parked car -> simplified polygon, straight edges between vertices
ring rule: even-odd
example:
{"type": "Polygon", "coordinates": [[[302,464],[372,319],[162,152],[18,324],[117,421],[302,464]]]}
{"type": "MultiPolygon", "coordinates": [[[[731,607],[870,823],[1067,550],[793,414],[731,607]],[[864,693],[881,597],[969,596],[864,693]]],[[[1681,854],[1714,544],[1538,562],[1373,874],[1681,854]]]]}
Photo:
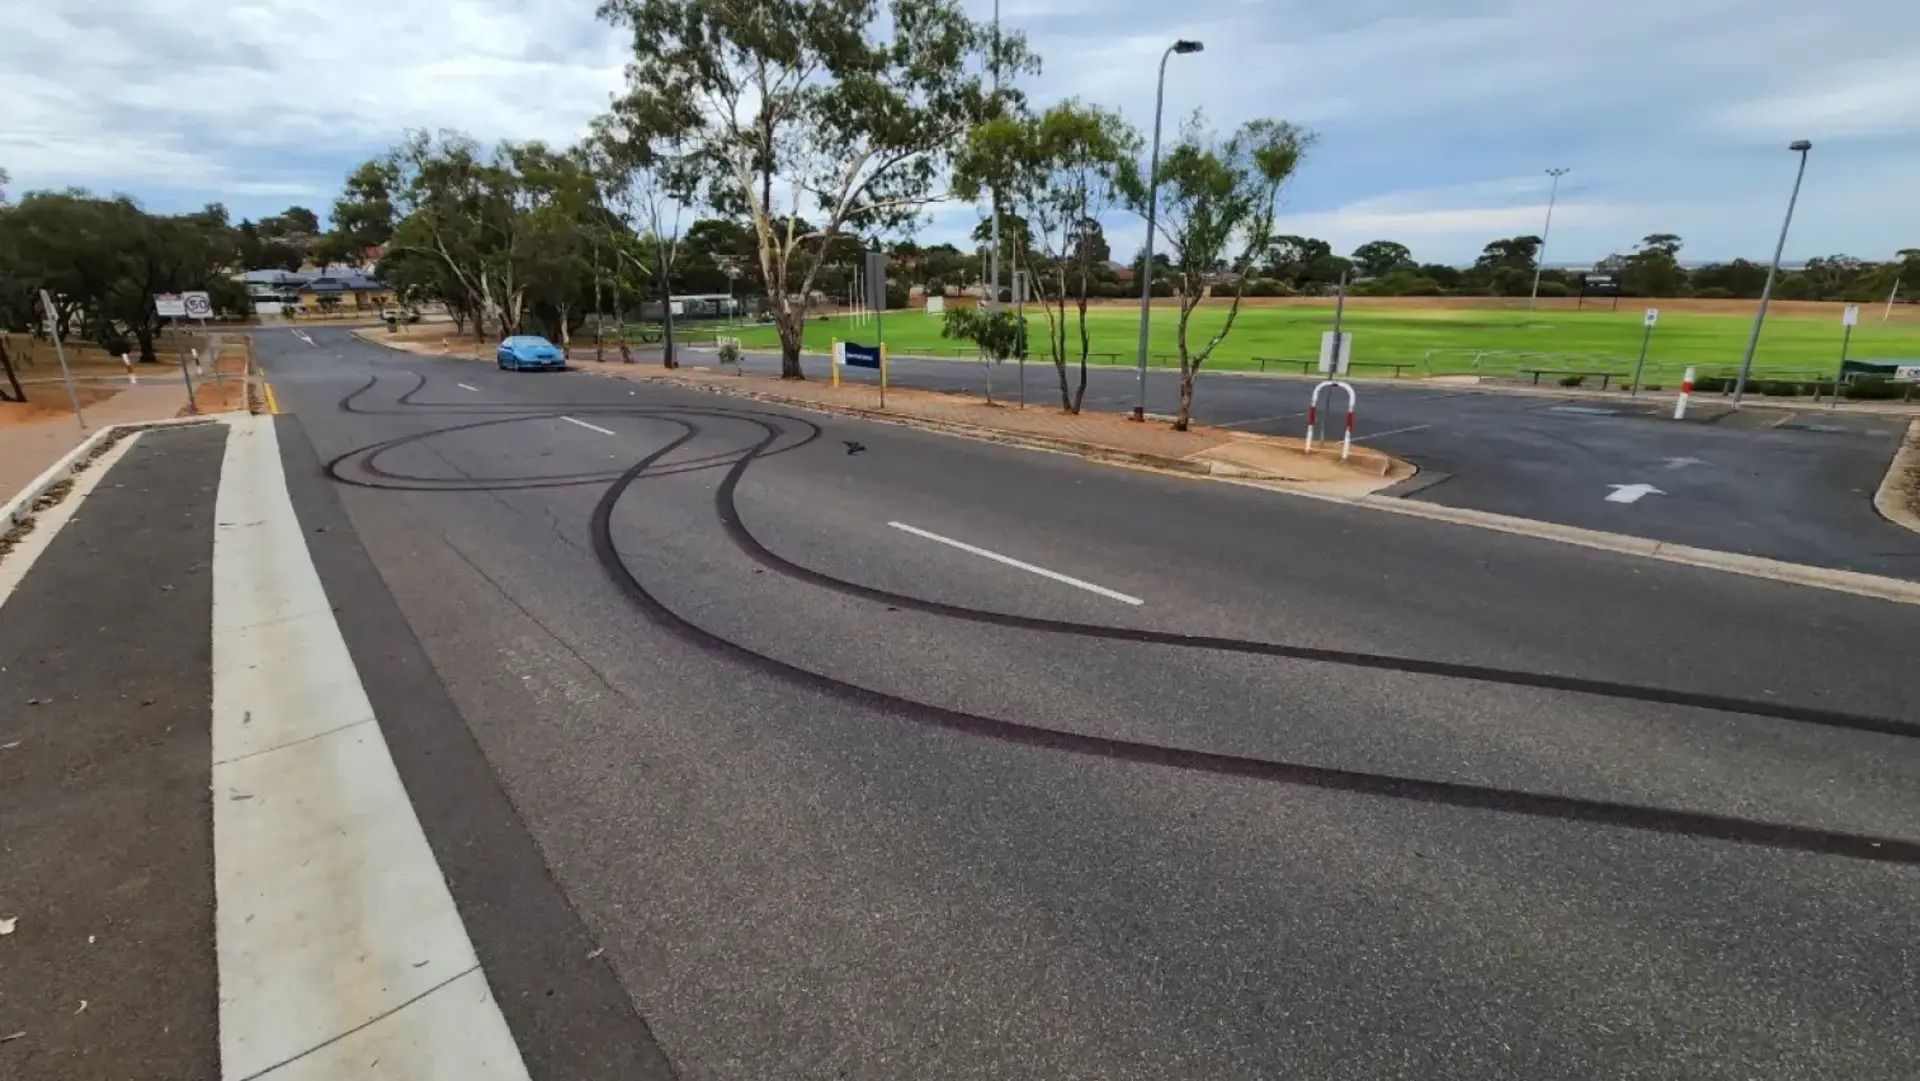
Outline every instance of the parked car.
{"type": "Polygon", "coordinates": [[[565,357],[561,350],[543,337],[531,335],[510,336],[500,342],[497,351],[498,366],[504,370],[546,369],[555,370],[565,369],[566,364],[565,357]]]}

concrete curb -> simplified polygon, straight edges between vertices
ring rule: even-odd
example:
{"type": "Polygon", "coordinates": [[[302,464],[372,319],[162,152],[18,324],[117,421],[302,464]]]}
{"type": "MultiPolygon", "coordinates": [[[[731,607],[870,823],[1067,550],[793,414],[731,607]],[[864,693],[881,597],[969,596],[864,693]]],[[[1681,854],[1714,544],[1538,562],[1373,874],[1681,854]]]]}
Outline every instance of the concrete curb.
{"type": "Polygon", "coordinates": [[[33,504],[49,489],[71,477],[88,463],[103,442],[117,439],[128,433],[155,427],[196,423],[208,423],[220,413],[143,422],[134,422],[110,425],[96,430],[7,501],[0,510],[8,528],[34,515],[33,504]]]}
{"type": "MultiPolygon", "coordinates": [[[[1280,494],[1497,531],[1527,537],[1878,599],[1895,603],[1920,605],[1920,582],[1788,562],[1531,519],[1415,501],[1373,492],[1358,497],[1315,492],[1231,470],[1214,471],[1209,464],[1162,456],[1113,454],[1104,458],[1086,452],[1083,445],[1037,439],[1001,438],[996,430],[947,425],[868,410],[787,399],[746,390],[732,391],[705,383],[686,382],[670,376],[646,376],[648,380],[698,390],[937,431],[965,437],[1075,455],[1112,464],[1204,476],[1220,482],[1240,484],[1280,494]]],[[[1888,477],[1896,476],[1904,460],[1920,458],[1912,430],[1888,477]]]]}
{"type": "Polygon", "coordinates": [[[1273,489],[1283,494],[1491,530],[1668,562],[1869,597],[1896,603],[1920,605],[1920,582],[1789,562],[1487,512],[1416,501],[1375,493],[1355,498],[1289,489],[1273,489]]]}
{"type": "Polygon", "coordinates": [[[1913,531],[1920,532],[1920,516],[1905,490],[1909,474],[1920,470],[1920,418],[1911,422],[1874,496],[1874,508],[1891,522],[1913,531]]]}
{"type": "MultiPolygon", "coordinates": [[[[693,381],[672,375],[643,374],[640,378],[677,388],[751,399],[833,415],[843,415],[876,422],[929,430],[976,440],[1072,454],[1095,461],[1206,476],[1233,477],[1285,484],[1319,484],[1226,462],[1199,461],[1173,456],[1123,450],[1098,444],[1049,437],[1010,430],[796,398],[742,386],[737,389],[704,381],[693,381]]],[[[471,358],[415,353],[396,344],[382,341],[376,336],[355,334],[363,340],[403,353],[463,361],[471,358]]],[[[627,378],[590,369],[572,368],[577,373],[606,378],[627,378]]],[[[1390,471],[1393,458],[1386,458],[1386,468],[1390,471]]]]}
{"type": "MultiPolygon", "coordinates": [[[[769,402],[790,407],[937,432],[981,441],[1075,455],[1091,461],[1210,477],[1255,480],[1272,485],[1367,484],[1367,477],[1338,481],[1305,480],[1229,462],[1209,461],[1121,449],[1108,446],[1003,429],[791,397],[742,387],[735,389],[707,382],[688,381],[672,376],[647,375],[648,380],[684,389],[769,402]]],[[[1385,470],[1379,475],[1380,487],[1388,487],[1385,470]]],[[[1386,471],[1390,471],[1394,459],[1387,458],[1386,471]]],[[[1390,483],[1401,483],[1408,476],[1390,483]]]]}

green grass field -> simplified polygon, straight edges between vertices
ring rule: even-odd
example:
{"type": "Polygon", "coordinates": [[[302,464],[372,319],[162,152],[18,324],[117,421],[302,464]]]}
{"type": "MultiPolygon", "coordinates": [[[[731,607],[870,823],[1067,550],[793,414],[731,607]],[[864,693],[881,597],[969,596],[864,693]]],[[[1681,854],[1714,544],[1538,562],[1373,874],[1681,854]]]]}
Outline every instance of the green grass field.
{"type": "MultiPolygon", "coordinates": [[[[1523,367],[1631,372],[1641,344],[1642,306],[1623,302],[1616,313],[1599,306],[1583,311],[1418,308],[1394,310],[1348,307],[1343,326],[1355,336],[1353,351],[1357,374],[1392,374],[1368,363],[1410,362],[1406,375],[1472,373],[1515,375],[1523,367]]],[[[1663,310],[1652,337],[1645,381],[1676,381],[1685,366],[1696,365],[1702,377],[1737,370],[1751,327],[1751,314],[1722,314],[1663,310]]],[[[1208,363],[1214,369],[1258,369],[1265,357],[1273,371],[1298,371],[1298,364],[1271,364],[1316,357],[1320,333],[1331,328],[1332,308],[1328,307],[1254,307],[1243,310],[1232,334],[1208,363]]],[[[1832,371],[1838,361],[1841,333],[1837,307],[1832,317],[1769,315],[1755,362],[1757,373],[1808,378],[1832,371]]],[[[1850,359],[1920,359],[1920,323],[1897,320],[1883,324],[1869,308],[1853,334],[1850,359]]],[[[954,355],[969,351],[964,343],[940,338],[941,319],[916,311],[891,313],[885,320],[886,338],[895,355],[954,355]]],[[[1133,364],[1137,339],[1137,308],[1103,307],[1088,312],[1093,348],[1098,363],[1133,364]]],[[[806,348],[824,351],[833,338],[872,341],[872,321],[857,326],[837,316],[808,323],[806,348]]],[[[1155,306],[1149,353],[1170,355],[1174,349],[1174,310],[1155,306]]],[[[1195,313],[1189,340],[1197,347],[1225,318],[1225,306],[1208,304],[1195,313]]],[[[778,348],[777,335],[769,324],[736,332],[748,348],[778,348]]],[[[1044,321],[1029,311],[1029,333],[1036,337],[1036,356],[1044,355],[1044,321]]],[[[1172,366],[1172,357],[1153,355],[1152,364],[1172,366]]]]}

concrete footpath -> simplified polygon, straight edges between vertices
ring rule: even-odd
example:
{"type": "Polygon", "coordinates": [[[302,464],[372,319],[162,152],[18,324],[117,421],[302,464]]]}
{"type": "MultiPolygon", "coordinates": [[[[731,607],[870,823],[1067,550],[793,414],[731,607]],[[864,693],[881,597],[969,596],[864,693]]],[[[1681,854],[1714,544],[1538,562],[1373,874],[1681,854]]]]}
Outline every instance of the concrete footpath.
{"type": "Polygon", "coordinates": [[[0,1076],[27,1078],[524,1078],[528,1075],[401,780],[333,613],[288,494],[273,418],[244,416],[135,434],[113,447],[0,563],[0,972],[0,1076]]]}

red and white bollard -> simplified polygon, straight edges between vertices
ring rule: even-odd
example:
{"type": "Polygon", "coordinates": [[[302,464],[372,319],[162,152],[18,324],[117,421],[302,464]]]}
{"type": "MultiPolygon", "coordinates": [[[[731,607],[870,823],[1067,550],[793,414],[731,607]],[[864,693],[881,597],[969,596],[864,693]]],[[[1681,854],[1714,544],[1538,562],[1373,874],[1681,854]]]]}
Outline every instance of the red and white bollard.
{"type": "Polygon", "coordinates": [[[1676,400],[1673,419],[1680,420],[1684,418],[1687,407],[1693,388],[1695,376],[1695,368],[1689,365],[1684,372],[1679,394],[1676,400]]]}
{"type": "Polygon", "coordinates": [[[122,353],[119,358],[122,362],[127,374],[130,385],[138,386],[137,375],[134,370],[129,354],[122,353]]]}
{"type": "Polygon", "coordinates": [[[1304,442],[1304,452],[1311,454],[1315,439],[1319,397],[1322,391],[1329,387],[1338,387],[1347,393],[1348,399],[1340,459],[1344,462],[1349,457],[1355,421],[1356,395],[1352,385],[1339,381],[1328,380],[1320,383],[1313,390],[1307,415],[1307,430],[1304,442]]]}

